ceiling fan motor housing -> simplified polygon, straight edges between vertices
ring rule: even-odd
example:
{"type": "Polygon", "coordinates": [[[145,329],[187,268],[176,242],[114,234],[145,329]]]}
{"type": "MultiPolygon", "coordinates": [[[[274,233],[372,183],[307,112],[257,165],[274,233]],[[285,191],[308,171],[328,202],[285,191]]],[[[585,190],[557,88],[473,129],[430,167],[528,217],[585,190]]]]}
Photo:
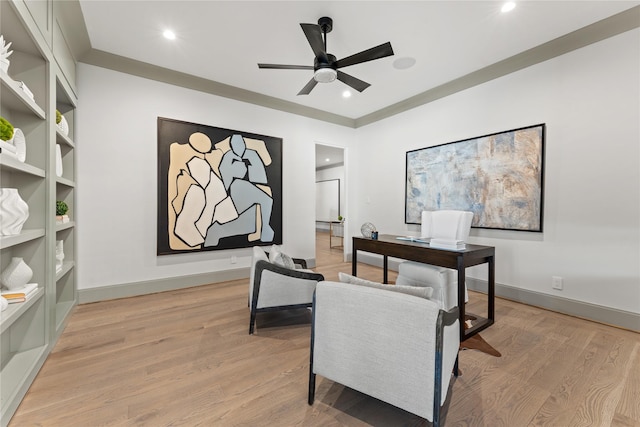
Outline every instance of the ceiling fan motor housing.
{"type": "Polygon", "coordinates": [[[324,62],[321,58],[316,57],[314,63],[314,78],[317,82],[322,83],[328,83],[336,80],[337,77],[336,58],[333,54],[326,53],[328,61],[324,62]]]}

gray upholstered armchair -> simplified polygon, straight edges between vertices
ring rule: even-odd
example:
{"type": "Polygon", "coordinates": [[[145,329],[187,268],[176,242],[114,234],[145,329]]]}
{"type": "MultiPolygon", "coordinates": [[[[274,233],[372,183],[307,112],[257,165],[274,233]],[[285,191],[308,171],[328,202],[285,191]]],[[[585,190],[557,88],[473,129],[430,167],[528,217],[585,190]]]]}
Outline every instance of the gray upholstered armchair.
{"type": "Polygon", "coordinates": [[[459,334],[458,307],[446,312],[440,309],[439,302],[390,290],[353,284],[324,281],[317,284],[314,298],[311,340],[311,353],[308,404],[314,403],[316,375],[320,375],[429,420],[436,427],[440,425],[440,410],[446,399],[452,373],[457,374],[459,334]]]}
{"type": "Polygon", "coordinates": [[[295,258],[291,258],[279,252],[273,246],[271,254],[267,254],[262,248],[255,246],[253,250],[253,256],[250,275],[249,288],[250,321],[249,334],[254,334],[256,317],[258,312],[284,310],[312,306],[313,293],[318,282],[325,279],[322,275],[306,269],[306,260],[295,258]]]}

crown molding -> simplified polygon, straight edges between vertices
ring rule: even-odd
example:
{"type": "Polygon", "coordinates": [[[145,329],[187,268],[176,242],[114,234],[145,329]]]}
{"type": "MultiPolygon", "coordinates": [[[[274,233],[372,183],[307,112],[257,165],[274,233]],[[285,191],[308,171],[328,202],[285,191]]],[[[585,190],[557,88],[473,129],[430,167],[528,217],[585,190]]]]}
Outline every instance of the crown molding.
{"type": "Polygon", "coordinates": [[[298,115],[339,125],[353,128],[356,120],[335,114],[247,90],[199,77],[113,54],[95,49],[91,50],[81,58],[80,62],[149,79],[227,98],[268,108],[298,115]]]}

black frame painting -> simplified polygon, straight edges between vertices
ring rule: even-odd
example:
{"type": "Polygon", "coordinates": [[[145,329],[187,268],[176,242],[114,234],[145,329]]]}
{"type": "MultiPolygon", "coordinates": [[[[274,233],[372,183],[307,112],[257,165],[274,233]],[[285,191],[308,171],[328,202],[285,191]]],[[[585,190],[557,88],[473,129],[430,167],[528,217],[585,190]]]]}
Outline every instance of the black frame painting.
{"type": "Polygon", "coordinates": [[[282,243],[282,138],[159,117],[157,121],[158,149],[157,220],[157,254],[162,255],[242,248],[282,243]]]}
{"type": "Polygon", "coordinates": [[[431,211],[448,209],[471,211],[474,215],[472,227],[479,228],[539,232],[543,232],[545,124],[520,128],[410,151],[406,153],[405,210],[405,224],[421,224],[421,211],[431,211]]]}

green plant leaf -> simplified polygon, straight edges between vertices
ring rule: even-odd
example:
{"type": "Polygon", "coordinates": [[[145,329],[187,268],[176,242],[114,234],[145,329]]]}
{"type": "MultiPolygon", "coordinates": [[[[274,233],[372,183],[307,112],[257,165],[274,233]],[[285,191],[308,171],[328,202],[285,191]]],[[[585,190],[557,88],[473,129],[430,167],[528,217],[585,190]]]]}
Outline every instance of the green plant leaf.
{"type": "Polygon", "coordinates": [[[68,211],[68,205],[63,201],[56,201],[56,215],[58,216],[65,215],[68,211]]]}
{"type": "Polygon", "coordinates": [[[3,117],[0,117],[0,139],[4,141],[8,141],[12,139],[14,134],[14,128],[12,124],[7,120],[3,117]]]}

